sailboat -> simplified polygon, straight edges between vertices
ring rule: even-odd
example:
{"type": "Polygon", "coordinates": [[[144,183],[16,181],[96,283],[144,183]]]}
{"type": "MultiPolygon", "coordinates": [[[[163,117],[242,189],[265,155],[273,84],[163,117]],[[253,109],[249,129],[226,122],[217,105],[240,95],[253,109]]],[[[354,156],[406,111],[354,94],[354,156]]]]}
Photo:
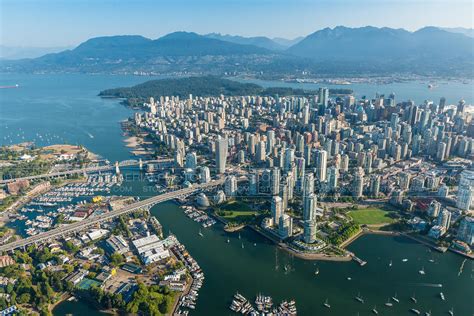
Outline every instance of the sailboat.
{"type": "Polygon", "coordinates": [[[202,232],[201,233],[201,228],[198,233],[199,235],[199,236],[203,237],[204,236],[202,232]]]}
{"type": "Polygon", "coordinates": [[[377,315],[378,315],[378,312],[375,305],[374,308],[372,310],[373,313],[377,315]]]}
{"type": "Polygon", "coordinates": [[[364,299],[360,296],[360,291],[355,298],[357,301],[363,304],[364,303],[364,299]]]}
{"type": "Polygon", "coordinates": [[[323,306],[327,308],[331,308],[331,307],[328,302],[328,299],[326,299],[323,305],[323,306]]]}
{"type": "Polygon", "coordinates": [[[410,299],[415,303],[417,303],[417,300],[414,293],[413,295],[410,299]]]}
{"type": "Polygon", "coordinates": [[[392,300],[398,303],[400,302],[398,298],[397,297],[397,293],[395,293],[395,294],[392,298],[392,300]]]}
{"type": "Polygon", "coordinates": [[[448,312],[450,316],[454,316],[454,311],[452,307],[448,312]]]}
{"type": "Polygon", "coordinates": [[[424,270],[424,268],[423,266],[421,270],[419,270],[419,272],[421,275],[425,275],[426,274],[424,270]]]}
{"type": "Polygon", "coordinates": [[[389,267],[391,267],[393,263],[392,264],[392,260],[390,260],[389,267]]]}
{"type": "Polygon", "coordinates": [[[390,301],[390,297],[385,304],[385,306],[390,307],[394,306],[393,305],[390,301]]]}
{"type": "Polygon", "coordinates": [[[319,268],[317,268],[315,272],[315,275],[318,275],[320,271],[319,272],[319,268]]]}

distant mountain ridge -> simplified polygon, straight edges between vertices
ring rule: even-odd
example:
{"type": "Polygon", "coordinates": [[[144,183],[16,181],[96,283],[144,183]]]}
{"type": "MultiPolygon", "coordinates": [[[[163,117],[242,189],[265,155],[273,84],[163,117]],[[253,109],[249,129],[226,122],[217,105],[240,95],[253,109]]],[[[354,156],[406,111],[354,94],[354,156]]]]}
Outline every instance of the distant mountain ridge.
{"type": "Polygon", "coordinates": [[[333,28],[326,28],[315,32],[300,40],[295,38],[295,44],[285,49],[284,39],[270,39],[266,37],[248,37],[214,34],[201,35],[191,32],[174,32],[154,40],[136,35],[114,36],[91,38],[74,49],[43,56],[35,59],[1,62],[0,71],[47,72],[126,73],[142,72],[167,74],[180,73],[207,74],[220,75],[229,73],[238,74],[257,74],[276,78],[284,76],[299,76],[303,73],[322,75],[372,75],[400,73],[427,75],[474,76],[474,39],[463,34],[447,31],[434,27],[426,27],[414,32],[398,29],[370,27],[350,28],[341,26],[333,28]]]}
{"type": "Polygon", "coordinates": [[[270,50],[278,51],[282,51],[288,48],[291,45],[284,45],[273,40],[267,37],[262,36],[254,37],[247,37],[232,35],[223,35],[219,33],[211,33],[205,35],[206,37],[220,40],[239,44],[252,45],[270,50]]]}

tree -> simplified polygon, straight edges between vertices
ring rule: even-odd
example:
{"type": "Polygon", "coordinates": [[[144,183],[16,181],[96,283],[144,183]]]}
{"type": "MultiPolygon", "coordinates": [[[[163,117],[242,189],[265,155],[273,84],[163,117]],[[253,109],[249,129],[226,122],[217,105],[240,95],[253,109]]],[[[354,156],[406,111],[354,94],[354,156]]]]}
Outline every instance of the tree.
{"type": "Polygon", "coordinates": [[[18,297],[17,302],[20,304],[25,304],[29,303],[31,299],[31,295],[28,293],[24,293],[22,294],[18,297]]]}
{"type": "Polygon", "coordinates": [[[111,265],[115,266],[115,267],[120,265],[124,260],[123,256],[120,253],[116,252],[110,256],[111,265]]]}

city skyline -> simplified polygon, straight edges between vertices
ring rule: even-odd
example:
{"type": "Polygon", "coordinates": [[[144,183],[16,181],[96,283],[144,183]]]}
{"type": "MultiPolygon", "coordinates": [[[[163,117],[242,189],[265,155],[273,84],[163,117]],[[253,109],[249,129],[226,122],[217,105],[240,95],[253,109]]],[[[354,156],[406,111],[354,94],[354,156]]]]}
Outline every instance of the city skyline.
{"type": "Polygon", "coordinates": [[[290,39],[305,36],[323,28],[343,25],[349,27],[360,27],[369,25],[378,27],[402,28],[412,31],[428,26],[472,28],[472,20],[473,6],[471,1],[459,0],[449,2],[436,0],[408,1],[323,1],[313,2],[302,0],[289,2],[283,1],[261,1],[257,4],[246,0],[220,2],[212,0],[202,1],[198,4],[187,0],[154,2],[147,0],[142,0],[132,3],[118,3],[109,0],[94,2],[93,6],[90,1],[72,1],[65,3],[55,0],[40,1],[36,2],[27,0],[18,1],[2,0],[0,4],[2,19],[2,28],[1,45],[15,47],[55,47],[74,46],[92,37],[132,34],[140,35],[154,39],[175,31],[186,31],[205,34],[214,32],[249,37],[255,36],[280,37],[290,39]],[[210,15],[212,18],[201,18],[210,15]],[[422,9],[423,15],[418,16],[422,9]]]}

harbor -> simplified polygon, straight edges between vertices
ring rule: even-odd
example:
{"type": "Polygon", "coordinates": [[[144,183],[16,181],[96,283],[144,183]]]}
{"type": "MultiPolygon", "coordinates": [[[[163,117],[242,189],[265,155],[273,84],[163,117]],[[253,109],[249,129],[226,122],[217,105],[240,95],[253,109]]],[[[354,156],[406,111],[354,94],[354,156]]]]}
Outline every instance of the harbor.
{"type": "Polygon", "coordinates": [[[242,295],[237,292],[234,294],[232,302],[229,309],[237,313],[245,315],[258,316],[258,315],[293,316],[297,314],[296,304],[294,300],[288,301],[284,300],[278,306],[274,306],[272,297],[260,294],[257,295],[255,299],[255,304],[248,300],[242,295]]]}
{"type": "Polygon", "coordinates": [[[182,206],[187,217],[198,223],[199,223],[205,228],[209,227],[215,224],[216,224],[216,220],[207,215],[207,213],[192,206],[190,206],[184,205],[186,206],[182,206]]]}

